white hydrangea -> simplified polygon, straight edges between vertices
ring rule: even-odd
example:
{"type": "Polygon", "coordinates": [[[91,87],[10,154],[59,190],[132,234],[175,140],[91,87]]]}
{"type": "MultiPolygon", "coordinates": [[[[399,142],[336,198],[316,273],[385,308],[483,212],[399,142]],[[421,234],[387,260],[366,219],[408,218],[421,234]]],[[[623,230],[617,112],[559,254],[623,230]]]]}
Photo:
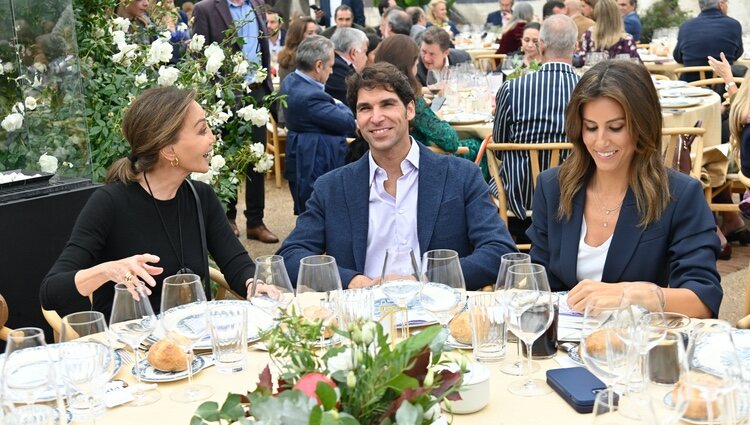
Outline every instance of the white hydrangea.
{"type": "Polygon", "coordinates": [[[25,100],[25,105],[26,109],[31,110],[32,110],[36,109],[37,105],[37,101],[34,97],[30,96],[27,96],[25,100]]]}
{"type": "Polygon", "coordinates": [[[208,172],[204,173],[199,173],[195,172],[190,175],[191,180],[198,181],[208,184],[211,184],[212,180],[213,180],[214,174],[210,169],[208,172]]]}
{"type": "Polygon", "coordinates": [[[151,66],[160,63],[165,63],[170,61],[172,57],[173,51],[173,46],[168,42],[161,39],[156,39],[150,46],[146,63],[147,66],[151,66]]]}
{"type": "Polygon", "coordinates": [[[125,32],[118,30],[112,32],[112,39],[116,46],[122,50],[122,46],[127,44],[126,40],[126,36],[125,32]]]}
{"type": "Polygon", "coordinates": [[[129,30],[131,23],[129,19],[118,16],[112,19],[111,26],[112,31],[119,31],[126,32],[129,30]]]}
{"type": "Polygon", "coordinates": [[[264,107],[258,108],[256,109],[253,105],[249,105],[244,107],[237,111],[237,115],[246,121],[250,122],[255,126],[260,127],[265,126],[268,121],[268,109],[264,107]]]}
{"type": "Polygon", "coordinates": [[[249,64],[246,60],[242,60],[242,61],[238,63],[234,66],[233,73],[238,76],[245,76],[247,73],[249,68],[249,64]]]}
{"type": "Polygon", "coordinates": [[[140,87],[144,85],[148,81],[148,77],[145,73],[141,73],[134,78],[134,82],[137,87],[140,87]]]}
{"type": "Polygon", "coordinates": [[[54,156],[48,155],[45,153],[40,156],[38,161],[41,171],[53,174],[56,173],[58,166],[58,159],[54,156]]]}
{"type": "Polygon", "coordinates": [[[171,86],[175,83],[178,78],[179,74],[179,70],[173,67],[169,67],[161,66],[158,72],[159,76],[157,80],[157,84],[164,86],[171,86]]]}
{"type": "Polygon", "coordinates": [[[226,161],[222,155],[214,155],[211,159],[210,163],[210,167],[214,172],[218,172],[220,169],[226,165],[226,161]]]}
{"type": "Polygon", "coordinates": [[[205,43],[205,36],[199,34],[195,34],[190,41],[188,48],[189,50],[194,52],[199,51],[202,49],[205,43]]]}
{"type": "Polygon", "coordinates": [[[12,132],[21,129],[23,125],[23,121],[24,117],[21,113],[11,113],[3,119],[0,125],[2,128],[8,132],[12,132]]]}

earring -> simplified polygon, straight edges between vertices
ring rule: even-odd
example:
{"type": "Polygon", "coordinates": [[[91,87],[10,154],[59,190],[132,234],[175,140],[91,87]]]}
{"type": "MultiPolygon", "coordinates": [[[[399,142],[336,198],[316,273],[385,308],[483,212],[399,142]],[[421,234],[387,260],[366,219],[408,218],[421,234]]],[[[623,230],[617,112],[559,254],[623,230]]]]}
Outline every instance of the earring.
{"type": "Polygon", "coordinates": [[[170,165],[173,167],[177,167],[179,164],[179,159],[178,157],[174,157],[174,159],[170,160],[170,165]]]}

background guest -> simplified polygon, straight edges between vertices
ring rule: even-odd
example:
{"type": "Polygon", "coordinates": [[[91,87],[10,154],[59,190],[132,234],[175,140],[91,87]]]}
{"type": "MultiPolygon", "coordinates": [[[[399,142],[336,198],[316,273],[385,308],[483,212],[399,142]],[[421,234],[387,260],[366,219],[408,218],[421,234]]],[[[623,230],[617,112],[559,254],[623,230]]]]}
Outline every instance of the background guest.
{"type": "Polygon", "coordinates": [[[623,21],[616,4],[613,0],[598,0],[594,12],[596,24],[584,33],[583,39],[581,44],[582,56],[592,52],[604,52],[608,54],[609,58],[613,58],[619,54],[626,54],[632,58],[637,58],[640,62],[640,57],[637,51],[636,43],[632,36],[624,31],[623,21]]]}
{"type": "Polygon", "coordinates": [[[338,28],[355,28],[362,31],[366,31],[365,27],[354,22],[354,15],[351,7],[343,4],[336,8],[334,15],[334,25],[325,30],[320,34],[328,38],[331,38],[338,28]]]}
{"type": "Polygon", "coordinates": [[[623,20],[625,32],[629,33],[632,36],[636,43],[641,39],[641,21],[636,11],[637,5],[637,0],[617,0],[617,5],[623,20]]]}
{"type": "Polygon", "coordinates": [[[575,151],[560,167],[543,172],[538,179],[534,199],[533,223],[527,234],[532,241],[531,260],[545,266],[553,291],[569,290],[568,302],[574,310],[583,311],[589,300],[605,296],[620,299],[625,288],[640,289],[654,283],[661,287],[665,302],[663,309],[701,318],[717,316],[723,295],[716,263],[719,246],[713,217],[704,198],[702,186],[698,180],[665,167],[662,160],[662,118],[658,95],[646,67],[627,61],[603,61],[586,72],[575,89],[566,112],[566,131],[575,151]]]}
{"type": "Polygon", "coordinates": [[[188,23],[190,26],[190,22],[192,17],[194,7],[194,3],[190,1],[185,1],[187,2],[182,3],[181,9],[186,15],[188,19],[188,23]]]}
{"type": "Polygon", "coordinates": [[[554,14],[568,14],[566,6],[564,2],[557,0],[548,0],[543,6],[542,12],[543,20],[550,16],[554,14]]]}
{"type": "Polygon", "coordinates": [[[518,3],[513,8],[513,14],[511,20],[502,30],[502,34],[499,45],[496,53],[501,54],[509,54],[520,49],[521,45],[521,40],[525,26],[529,22],[533,20],[533,9],[531,5],[527,3],[518,3]]]}
{"type": "Polygon", "coordinates": [[[568,11],[568,16],[572,18],[576,24],[578,28],[578,39],[581,40],[585,31],[595,24],[592,19],[588,18],[581,13],[582,7],[582,1],[578,0],[566,0],[565,4],[568,11]]]}
{"type": "Polygon", "coordinates": [[[447,71],[450,66],[471,61],[471,56],[465,51],[458,49],[450,48],[451,43],[449,34],[436,27],[431,27],[422,33],[422,42],[420,46],[420,52],[417,73],[418,80],[422,85],[426,85],[426,77],[429,70],[436,70],[447,71]]]}
{"type": "Polygon", "coordinates": [[[493,25],[493,26],[502,27],[508,24],[512,18],[512,9],[514,4],[514,0],[499,0],[499,10],[491,12],[487,15],[486,24],[493,25]]]}
{"type": "Polygon", "coordinates": [[[325,91],[333,97],[346,105],[346,78],[355,72],[359,72],[363,69],[367,62],[367,49],[369,41],[367,35],[363,32],[354,28],[341,28],[334,33],[331,39],[334,45],[335,53],[335,59],[332,72],[325,84],[325,91]]]}
{"type": "Polygon", "coordinates": [[[427,22],[426,15],[424,11],[421,7],[413,6],[406,8],[406,13],[410,16],[412,21],[412,25],[409,36],[419,45],[421,42],[421,34],[426,30],[427,22]]]}
{"type": "Polygon", "coordinates": [[[447,31],[452,39],[454,37],[460,33],[454,23],[449,18],[446,0],[431,0],[428,6],[427,13],[428,28],[430,26],[435,26],[443,29],[447,31]]]}
{"type": "Polygon", "coordinates": [[[584,16],[593,20],[595,20],[594,13],[594,9],[598,1],[599,0],[581,0],[581,12],[584,16]]]}
{"type": "Polygon", "coordinates": [[[298,16],[291,21],[284,46],[280,51],[278,56],[279,66],[279,74],[280,82],[283,82],[284,78],[296,69],[296,50],[300,43],[307,37],[316,34],[317,30],[317,26],[312,18],[308,16],[298,16]]]}
{"type": "Polygon", "coordinates": [[[271,59],[273,63],[278,61],[277,56],[283,46],[285,45],[286,31],[281,25],[281,18],[278,11],[272,8],[268,8],[266,11],[267,26],[269,34],[268,36],[269,46],[271,54],[276,60],[271,59]]]}

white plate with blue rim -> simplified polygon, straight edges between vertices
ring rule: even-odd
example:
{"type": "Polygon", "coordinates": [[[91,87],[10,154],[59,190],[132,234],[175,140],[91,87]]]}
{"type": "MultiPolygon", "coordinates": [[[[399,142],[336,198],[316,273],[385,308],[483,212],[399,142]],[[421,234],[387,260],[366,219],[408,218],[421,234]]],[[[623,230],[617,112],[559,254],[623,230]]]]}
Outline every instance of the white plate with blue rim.
{"type": "MultiPolygon", "coordinates": [[[[20,362],[18,363],[15,371],[4,371],[5,374],[4,379],[12,378],[28,381],[35,381],[41,379],[40,374],[44,373],[43,369],[38,367],[41,362],[45,361],[45,354],[44,347],[33,347],[16,352],[22,353],[20,362]]],[[[55,365],[56,376],[62,377],[63,368],[60,351],[62,346],[73,347],[80,342],[72,341],[55,344],[50,344],[46,346],[49,354],[50,361],[55,365]]],[[[47,388],[35,397],[36,401],[45,402],[55,400],[57,396],[58,391],[63,398],[66,396],[64,380],[60,378],[57,391],[52,387],[47,388]]],[[[111,374],[110,380],[118,373],[122,365],[122,360],[119,353],[113,349],[114,357],[114,363],[111,374]]],[[[12,402],[23,402],[25,401],[20,393],[12,392],[8,395],[8,400],[12,402]]],[[[4,370],[4,365],[6,354],[0,355],[0,370],[4,370]]]]}
{"type": "MultiPolygon", "coordinates": [[[[208,302],[209,306],[214,305],[235,305],[248,309],[247,319],[248,323],[247,336],[247,340],[248,344],[260,340],[260,332],[270,329],[274,324],[273,318],[261,309],[244,300],[215,300],[208,302]]],[[[205,335],[193,348],[196,350],[212,350],[210,335],[205,335]]],[[[165,337],[165,332],[163,326],[158,326],[151,335],[147,338],[148,342],[153,343],[165,337]]],[[[193,305],[189,305],[182,307],[175,307],[176,310],[185,310],[185,320],[187,325],[190,320],[196,320],[190,311],[193,305]]]]}
{"type": "MultiPolygon", "coordinates": [[[[187,369],[177,372],[162,371],[152,366],[147,359],[139,361],[139,367],[140,377],[142,381],[155,383],[179,381],[188,377],[188,373],[187,369]]],[[[213,362],[207,361],[205,356],[194,356],[192,364],[192,371],[193,375],[205,368],[213,364],[213,362]]],[[[131,373],[133,376],[137,376],[136,368],[134,365],[131,369],[131,373]]]]}

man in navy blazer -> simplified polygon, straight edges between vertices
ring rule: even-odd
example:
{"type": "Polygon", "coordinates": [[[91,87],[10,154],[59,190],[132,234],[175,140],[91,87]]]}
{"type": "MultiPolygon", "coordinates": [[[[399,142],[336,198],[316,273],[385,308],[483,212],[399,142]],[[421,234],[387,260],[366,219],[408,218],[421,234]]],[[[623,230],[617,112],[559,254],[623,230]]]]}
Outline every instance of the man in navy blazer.
{"type": "Polygon", "coordinates": [[[327,172],[345,164],[345,158],[348,147],[346,137],[355,130],[355,122],[353,114],[347,106],[324,91],[324,85],[332,71],[334,60],[334,46],[332,41],[322,36],[315,35],[308,37],[298,46],[296,56],[296,70],[285,78],[281,86],[281,94],[287,95],[287,106],[283,109],[288,132],[287,137],[284,177],[287,178],[294,203],[294,213],[298,214],[305,211],[305,204],[312,192],[315,180],[327,172]]]}
{"type": "Polygon", "coordinates": [[[319,178],[304,213],[299,216],[295,228],[277,253],[284,257],[291,281],[296,282],[301,258],[325,253],[336,258],[343,286],[350,288],[369,286],[378,283],[386,249],[411,249],[420,254],[433,249],[451,249],[458,252],[467,288],[473,290],[495,282],[502,254],[515,251],[515,247],[488,196],[488,188],[475,164],[456,157],[437,155],[409,137],[409,121],[415,115],[415,99],[407,78],[389,63],[382,62],[365,67],[362,72],[351,77],[348,84],[349,105],[356,114],[358,130],[371,147],[369,153],[355,162],[335,170],[319,178]]]}
{"type": "Polygon", "coordinates": [[[498,27],[502,27],[509,23],[511,19],[512,14],[512,10],[514,2],[513,0],[499,0],[499,10],[492,12],[488,14],[486,19],[486,23],[498,27]]]}
{"type": "Polygon", "coordinates": [[[332,96],[346,105],[347,103],[346,79],[355,72],[361,71],[367,63],[367,49],[369,42],[366,33],[354,28],[341,28],[330,37],[335,49],[335,60],[332,73],[326,82],[325,91],[332,96]]]}
{"type": "MultiPolygon", "coordinates": [[[[633,191],[628,189],[622,205],[605,262],[601,281],[611,283],[647,281],[663,287],[689,289],[717,316],[723,295],[719,275],[715,267],[719,246],[714,219],[706,205],[700,182],[688,176],[669,170],[669,186],[671,201],[658,221],[644,229],[639,224],[641,219],[633,191]]],[[[586,191],[581,189],[573,198],[573,211],[570,220],[559,219],[557,213],[561,198],[557,167],[539,174],[533,200],[534,209],[533,222],[527,233],[532,245],[531,256],[533,262],[545,265],[552,291],[568,291],[578,284],[577,274],[578,254],[586,191]]]]}
{"type": "MultiPolygon", "coordinates": [[[[363,0],[341,0],[341,4],[349,6],[352,10],[354,14],[354,21],[355,23],[364,27],[365,25],[364,5],[363,0]]],[[[331,21],[330,17],[332,16],[330,4],[330,0],[320,0],[320,10],[321,14],[318,14],[318,24],[322,26],[327,27],[331,25],[331,21]]]]}

